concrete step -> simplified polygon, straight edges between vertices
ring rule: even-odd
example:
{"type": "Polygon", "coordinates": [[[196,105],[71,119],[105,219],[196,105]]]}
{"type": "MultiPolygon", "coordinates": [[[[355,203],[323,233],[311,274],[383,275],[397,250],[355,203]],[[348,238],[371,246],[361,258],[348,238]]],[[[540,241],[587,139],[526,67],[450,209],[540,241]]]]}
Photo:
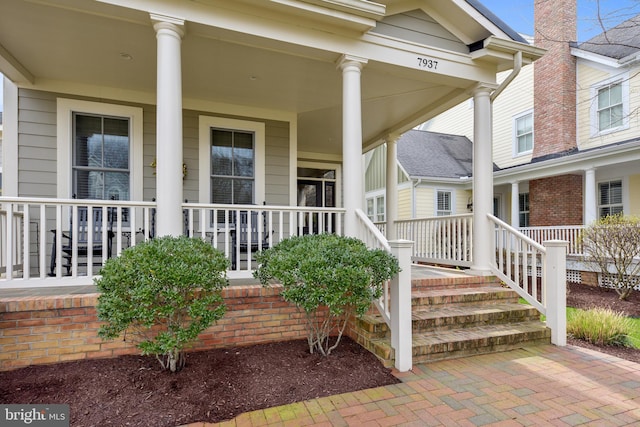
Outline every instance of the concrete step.
{"type": "MultiPolygon", "coordinates": [[[[551,331],[543,323],[539,322],[524,322],[496,325],[490,325],[453,330],[438,331],[413,334],[413,363],[424,363],[434,361],[510,350],[530,346],[550,343],[551,331]]],[[[391,347],[389,338],[372,338],[366,347],[371,351],[387,366],[393,366],[394,356],[394,351],[391,347]]]]}

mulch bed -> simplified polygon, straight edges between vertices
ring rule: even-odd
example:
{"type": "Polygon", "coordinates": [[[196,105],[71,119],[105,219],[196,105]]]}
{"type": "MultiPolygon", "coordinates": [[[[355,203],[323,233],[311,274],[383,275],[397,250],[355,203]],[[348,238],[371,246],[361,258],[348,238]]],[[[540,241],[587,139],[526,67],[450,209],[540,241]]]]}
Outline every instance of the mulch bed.
{"type": "MultiPolygon", "coordinates": [[[[400,382],[373,355],[348,338],[343,338],[343,342],[329,358],[309,354],[306,340],[197,352],[188,354],[186,369],[176,374],[163,371],[153,357],[130,356],[101,360],[85,360],[45,366],[34,366],[7,372],[0,372],[0,403],[63,404],[71,405],[71,426],[176,426],[200,421],[215,422],[232,418],[244,412],[325,396],[391,384],[400,382]]],[[[640,292],[634,292],[628,301],[619,301],[616,291],[573,284],[568,289],[567,305],[578,308],[608,307],[631,316],[640,316],[640,292]]],[[[617,347],[598,347],[569,337],[569,344],[590,348],[640,363],[640,350],[617,347]]]]}
{"type": "Polygon", "coordinates": [[[338,348],[328,358],[310,354],[305,340],[188,353],[187,366],[179,373],[164,372],[154,357],[125,356],[114,359],[84,360],[45,366],[34,366],[7,372],[0,372],[0,403],[70,404],[71,426],[176,426],[200,421],[215,422],[232,418],[244,412],[325,396],[401,382],[370,353],[348,338],[343,338],[338,348]]]}

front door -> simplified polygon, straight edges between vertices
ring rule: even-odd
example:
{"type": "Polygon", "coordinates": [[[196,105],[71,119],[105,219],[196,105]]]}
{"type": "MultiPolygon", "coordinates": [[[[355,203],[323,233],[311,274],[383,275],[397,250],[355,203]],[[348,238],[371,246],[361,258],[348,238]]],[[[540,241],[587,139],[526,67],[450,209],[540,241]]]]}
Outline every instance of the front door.
{"type": "MultiPolygon", "coordinates": [[[[298,167],[298,178],[297,182],[298,206],[315,207],[336,207],[336,170],[329,168],[298,167]]],[[[334,225],[335,215],[327,213],[321,216],[317,213],[312,213],[305,216],[303,231],[306,235],[308,233],[317,234],[320,229],[326,232],[334,230],[334,225]]]]}

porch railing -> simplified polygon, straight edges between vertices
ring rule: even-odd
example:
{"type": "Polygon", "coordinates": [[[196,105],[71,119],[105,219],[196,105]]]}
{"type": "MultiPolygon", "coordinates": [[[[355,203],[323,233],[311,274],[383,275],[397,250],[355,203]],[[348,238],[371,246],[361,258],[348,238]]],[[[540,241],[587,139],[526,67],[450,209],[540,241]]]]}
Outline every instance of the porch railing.
{"type": "Polygon", "coordinates": [[[400,270],[398,275],[384,284],[383,293],[380,299],[374,302],[391,331],[391,345],[395,352],[395,368],[402,372],[410,370],[412,366],[412,345],[411,292],[411,248],[413,242],[402,240],[388,241],[376,225],[371,221],[362,210],[355,210],[358,221],[358,236],[369,248],[386,250],[398,259],[400,270]]]}
{"type": "Polygon", "coordinates": [[[396,234],[399,239],[414,241],[412,256],[412,261],[466,267],[472,266],[472,255],[473,233],[472,214],[463,214],[461,215],[444,216],[396,221],[396,234]]]}
{"type": "MultiPolygon", "coordinates": [[[[91,284],[108,256],[117,256],[126,248],[156,235],[156,202],[144,202],[12,197],[0,197],[0,287],[26,287],[91,284]],[[84,242],[78,242],[78,236],[85,236],[84,242]]],[[[227,273],[230,278],[251,277],[255,265],[255,251],[270,247],[285,238],[293,235],[314,234],[326,232],[342,234],[344,209],[326,208],[183,203],[183,230],[186,235],[201,237],[225,253],[228,258],[234,261],[234,268],[227,273]],[[243,232],[244,239],[237,245],[236,232],[243,232]],[[239,231],[239,218],[246,218],[239,231]]]]}
{"type": "Polygon", "coordinates": [[[495,262],[491,267],[494,274],[529,303],[547,316],[547,323],[552,331],[552,342],[557,345],[566,345],[566,254],[567,242],[556,240],[545,241],[543,246],[492,215],[487,216],[495,228],[494,241],[495,262]]]}
{"type": "Polygon", "coordinates": [[[581,237],[584,226],[582,225],[566,225],[564,226],[551,226],[529,227],[522,227],[517,229],[522,233],[536,242],[541,244],[542,242],[552,240],[562,240],[568,242],[568,255],[580,255],[584,253],[581,237]]]}

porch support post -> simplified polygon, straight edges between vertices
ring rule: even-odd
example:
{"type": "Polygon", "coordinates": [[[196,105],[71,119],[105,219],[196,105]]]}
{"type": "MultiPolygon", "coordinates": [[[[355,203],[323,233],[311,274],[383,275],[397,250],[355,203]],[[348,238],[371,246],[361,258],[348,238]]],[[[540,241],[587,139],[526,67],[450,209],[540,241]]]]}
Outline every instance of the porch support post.
{"type": "Polygon", "coordinates": [[[398,259],[399,265],[401,270],[395,278],[391,279],[390,286],[390,290],[391,338],[391,344],[395,351],[395,368],[402,372],[404,372],[412,369],[412,345],[411,292],[411,254],[413,242],[405,240],[388,241],[391,248],[391,253],[398,259]]]}
{"type": "Polygon", "coordinates": [[[566,254],[569,243],[566,241],[552,240],[543,242],[547,252],[546,257],[546,266],[545,270],[546,278],[546,295],[543,295],[543,302],[546,307],[546,322],[552,333],[551,340],[552,344],[559,346],[566,346],[566,254]]]}
{"type": "Polygon", "coordinates": [[[386,236],[387,240],[394,240],[397,236],[395,223],[398,218],[398,213],[397,166],[397,141],[399,137],[396,135],[390,135],[386,141],[387,156],[386,175],[386,236]]]}
{"type": "Polygon", "coordinates": [[[511,227],[518,229],[519,227],[519,183],[516,181],[511,184],[511,227]]]}
{"type": "Polygon", "coordinates": [[[597,219],[596,185],[595,174],[595,168],[585,170],[585,192],[584,201],[585,205],[584,214],[584,219],[583,221],[584,225],[589,225],[597,219]]]}
{"type": "Polygon", "coordinates": [[[344,192],[343,196],[345,212],[344,223],[344,235],[352,237],[357,237],[357,220],[355,210],[362,209],[364,190],[362,171],[362,126],[361,103],[361,69],[367,63],[366,59],[344,54],[338,62],[338,68],[342,71],[343,83],[342,141],[343,153],[343,172],[344,192]]]}
{"type": "Polygon", "coordinates": [[[182,167],[183,158],[182,111],[181,43],[184,32],[184,21],[179,19],[151,14],[151,18],[154,24],[157,40],[157,88],[156,147],[157,231],[158,236],[168,235],[179,236],[183,234],[182,225],[183,176],[182,167]]]}
{"type": "Polygon", "coordinates": [[[493,177],[491,109],[490,94],[493,88],[480,86],[473,92],[474,106],[474,132],[473,155],[473,223],[472,266],[467,272],[472,275],[491,275],[492,254],[493,226],[486,215],[492,213],[493,201],[493,177]]]}

